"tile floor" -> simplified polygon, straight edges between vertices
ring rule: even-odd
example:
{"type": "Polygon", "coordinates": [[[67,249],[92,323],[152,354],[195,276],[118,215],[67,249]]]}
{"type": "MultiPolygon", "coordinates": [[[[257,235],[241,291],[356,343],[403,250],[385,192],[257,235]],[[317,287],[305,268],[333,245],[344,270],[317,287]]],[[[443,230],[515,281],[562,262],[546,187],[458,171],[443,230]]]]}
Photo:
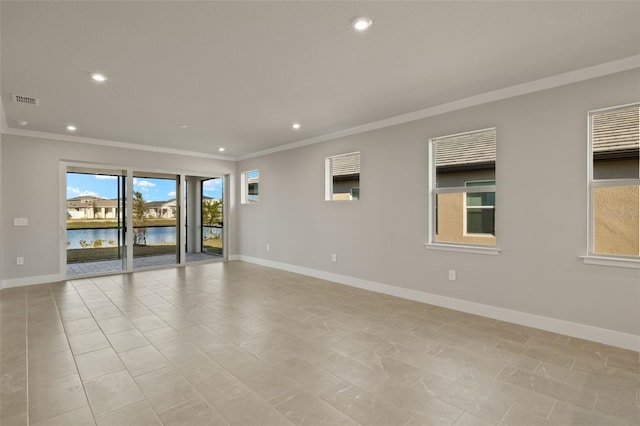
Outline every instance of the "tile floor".
{"type": "Polygon", "coordinates": [[[0,345],[0,425],[20,425],[292,425],[640,425],[640,362],[638,353],[361,290],[241,262],[224,262],[0,290],[1,328],[0,345]]]}

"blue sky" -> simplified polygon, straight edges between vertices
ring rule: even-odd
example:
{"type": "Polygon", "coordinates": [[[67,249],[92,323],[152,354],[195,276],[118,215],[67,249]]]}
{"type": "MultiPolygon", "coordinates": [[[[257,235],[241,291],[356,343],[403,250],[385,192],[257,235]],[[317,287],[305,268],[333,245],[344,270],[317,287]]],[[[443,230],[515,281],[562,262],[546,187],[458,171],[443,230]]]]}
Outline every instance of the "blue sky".
{"type": "MultiPolygon", "coordinates": [[[[103,198],[114,199],[117,197],[118,181],[116,176],[70,173],[67,173],[67,198],[71,198],[83,195],[90,195],[103,198]]],[[[140,178],[134,178],[133,187],[134,191],[138,191],[143,194],[143,198],[147,201],[164,201],[172,199],[176,197],[174,180],[138,177],[140,178]]],[[[222,198],[222,179],[211,179],[204,182],[204,195],[215,198],[222,198]]]]}

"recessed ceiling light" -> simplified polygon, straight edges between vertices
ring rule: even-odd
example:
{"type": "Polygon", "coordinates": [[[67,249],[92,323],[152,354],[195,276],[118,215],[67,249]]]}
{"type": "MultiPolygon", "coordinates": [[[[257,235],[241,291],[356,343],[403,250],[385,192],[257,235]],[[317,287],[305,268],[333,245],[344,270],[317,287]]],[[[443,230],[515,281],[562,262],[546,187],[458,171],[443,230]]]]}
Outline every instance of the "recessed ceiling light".
{"type": "Polygon", "coordinates": [[[360,17],[353,20],[352,23],[353,28],[358,31],[363,31],[367,29],[372,25],[372,21],[371,18],[365,17],[360,17]]]}
{"type": "Polygon", "coordinates": [[[23,126],[23,127],[28,125],[28,121],[24,120],[16,120],[16,122],[19,126],[23,126]]]}
{"type": "Polygon", "coordinates": [[[183,129],[185,129],[189,127],[187,124],[180,124],[179,127],[183,129]]]}
{"type": "Polygon", "coordinates": [[[77,130],[77,127],[74,125],[68,125],[67,124],[66,129],[69,131],[73,132],[77,130]]]}
{"type": "Polygon", "coordinates": [[[225,148],[224,147],[220,147],[218,150],[220,151],[218,152],[224,152],[225,150],[225,148]]]}
{"type": "Polygon", "coordinates": [[[293,129],[297,130],[301,128],[301,124],[296,122],[297,123],[293,123],[292,126],[293,129]]]}
{"type": "Polygon", "coordinates": [[[94,81],[101,83],[104,82],[109,78],[107,76],[101,73],[93,73],[92,72],[91,77],[94,81]]]}

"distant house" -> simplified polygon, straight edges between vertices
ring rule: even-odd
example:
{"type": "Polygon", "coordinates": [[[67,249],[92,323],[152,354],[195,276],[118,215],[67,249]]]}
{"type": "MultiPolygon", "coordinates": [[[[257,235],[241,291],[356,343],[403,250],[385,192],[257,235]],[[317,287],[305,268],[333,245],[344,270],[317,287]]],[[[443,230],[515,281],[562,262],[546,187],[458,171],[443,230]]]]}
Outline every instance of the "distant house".
{"type": "Polygon", "coordinates": [[[118,212],[118,204],[117,200],[108,199],[92,196],[79,196],[73,198],[67,199],[67,219],[116,219],[118,212]]]}
{"type": "Polygon", "coordinates": [[[156,201],[144,203],[147,210],[146,214],[148,218],[176,219],[177,205],[176,199],[172,199],[167,201],[156,201]]]}
{"type": "MultiPolygon", "coordinates": [[[[80,219],[117,219],[118,207],[117,200],[106,199],[93,196],[81,196],[67,199],[67,219],[75,220],[80,219]]],[[[145,203],[147,218],[170,219],[175,219],[177,212],[177,203],[175,199],[164,201],[154,201],[145,203]]],[[[213,202],[215,198],[204,196],[202,202],[213,202]]]]}

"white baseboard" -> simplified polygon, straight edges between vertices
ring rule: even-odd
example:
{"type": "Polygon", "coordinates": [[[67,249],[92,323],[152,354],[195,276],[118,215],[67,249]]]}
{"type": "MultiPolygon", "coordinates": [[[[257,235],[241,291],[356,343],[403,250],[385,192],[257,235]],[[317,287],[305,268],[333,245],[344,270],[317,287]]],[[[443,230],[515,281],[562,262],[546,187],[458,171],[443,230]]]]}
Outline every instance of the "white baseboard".
{"type": "Polygon", "coordinates": [[[64,280],[66,278],[60,274],[54,274],[52,275],[47,275],[35,276],[2,280],[1,288],[8,288],[25,286],[57,282],[64,280]]]}
{"type": "Polygon", "coordinates": [[[239,260],[239,255],[235,254],[237,255],[229,255],[228,258],[229,261],[235,261],[239,260]]]}
{"type": "Polygon", "coordinates": [[[483,304],[395,286],[304,267],[249,256],[239,255],[238,260],[326,280],[350,286],[438,306],[508,322],[592,341],[636,351],[640,351],[640,336],[567,321],[483,304]]]}

